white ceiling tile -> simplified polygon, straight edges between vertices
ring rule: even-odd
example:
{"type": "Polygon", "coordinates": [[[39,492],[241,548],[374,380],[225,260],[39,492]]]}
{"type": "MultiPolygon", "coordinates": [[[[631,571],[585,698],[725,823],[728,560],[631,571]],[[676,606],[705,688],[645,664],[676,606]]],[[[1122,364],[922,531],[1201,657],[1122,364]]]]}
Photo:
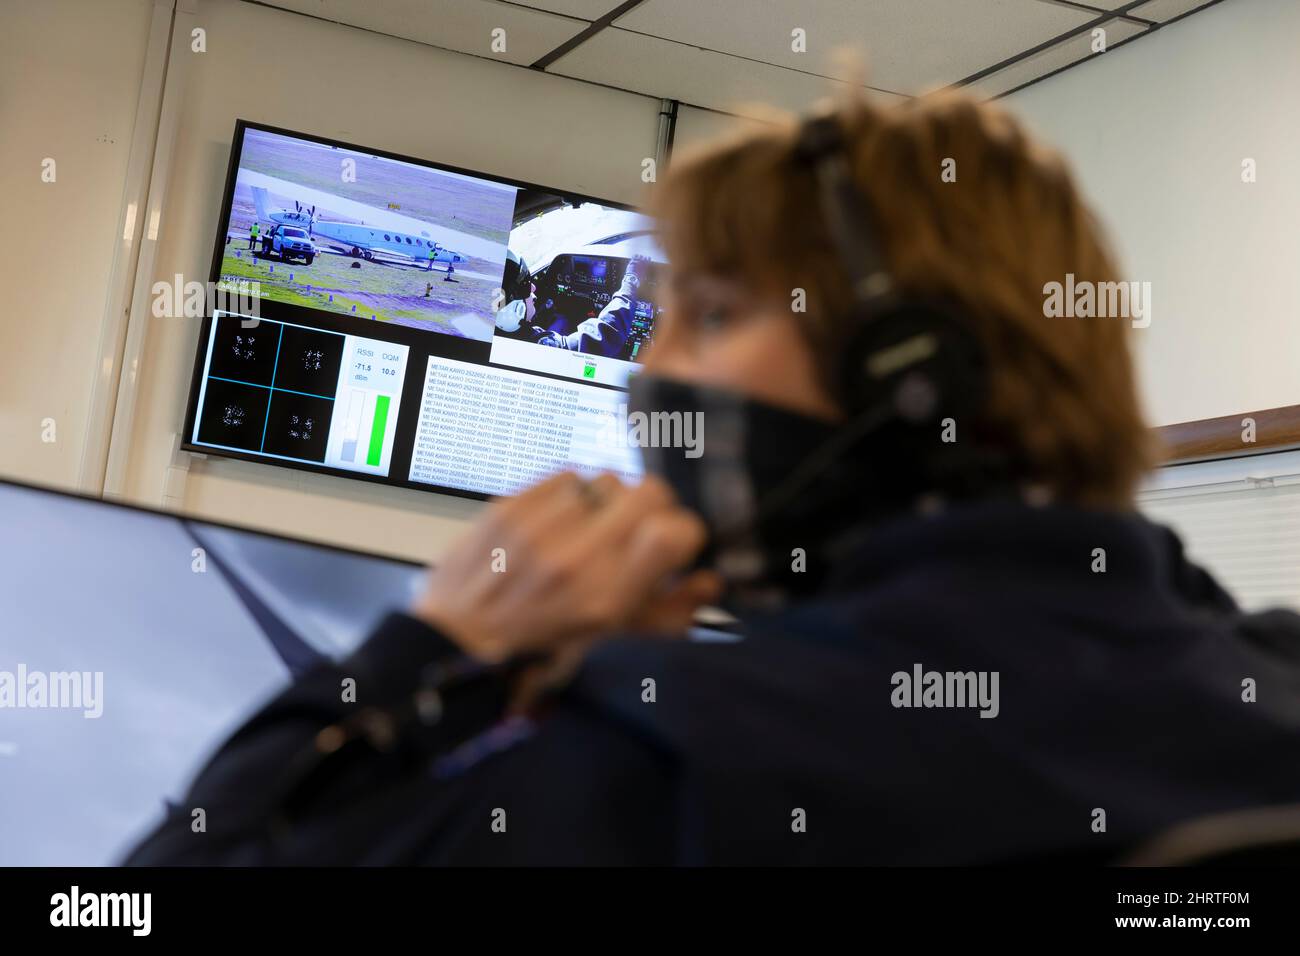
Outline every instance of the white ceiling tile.
{"type": "Polygon", "coordinates": [[[929,87],[953,83],[1095,18],[1093,13],[1065,5],[1032,0],[766,0],[647,0],[615,21],[611,30],[633,31],[754,60],[814,73],[830,74],[835,50],[848,46],[864,54],[870,86],[911,94],[929,87]],[[792,51],[791,31],[797,27],[806,31],[807,53],[792,51]]]}
{"type": "Polygon", "coordinates": [[[1092,17],[1104,15],[1104,11],[1115,11],[1123,7],[1133,0],[1038,0],[1038,2],[1080,8],[1084,8],[1085,13],[1092,9],[1092,17]]]}
{"type": "MultiPolygon", "coordinates": [[[[1130,0],[874,0],[646,0],[549,66],[549,72],[720,110],[745,110],[757,102],[800,111],[832,91],[846,72],[836,52],[847,47],[862,55],[869,85],[879,91],[909,94],[962,80],[1097,18],[1091,7],[1118,8],[1130,0]],[[807,53],[792,50],[791,30],[806,30],[807,53]]],[[[557,48],[620,5],[621,0],[260,0],[266,4],[364,29],[526,66],[557,48]],[[507,48],[503,54],[491,51],[492,30],[499,27],[506,30],[507,48]]],[[[971,85],[975,91],[994,96],[1090,56],[1090,37],[1082,35],[1049,47],[971,85]]],[[[1133,15],[1161,22],[1207,4],[1211,0],[1149,0],[1132,10],[1133,15]]],[[[1106,22],[1111,46],[1142,29],[1129,19],[1113,18],[1106,22]]]]}
{"type": "Polygon", "coordinates": [[[1101,9],[1112,11],[1116,10],[1124,6],[1132,0],[1039,0],[1039,2],[1050,3],[1054,3],[1062,5],[1071,5],[1101,9]]]}
{"type": "Polygon", "coordinates": [[[531,9],[514,3],[500,3],[493,0],[311,0],[260,0],[268,5],[357,27],[457,51],[498,58],[514,64],[529,64],[585,29],[587,24],[581,20],[531,9]],[[490,49],[495,28],[505,29],[506,51],[499,54],[490,49]]]}
{"type": "Polygon", "coordinates": [[[1163,23],[1195,9],[1209,5],[1212,0],[1151,0],[1129,11],[1133,15],[1163,23]]]}
{"type": "MultiPolygon", "coordinates": [[[[818,76],[745,60],[673,42],[607,28],[550,65],[548,72],[630,89],[656,96],[674,98],[690,104],[744,114],[756,112],[753,107],[761,103],[799,112],[843,84],[818,76]]],[[[894,94],[880,92],[879,96],[897,99],[894,94]]]]}
{"type": "MultiPolygon", "coordinates": [[[[1016,88],[1035,79],[1094,55],[1092,31],[1089,31],[1059,43],[969,85],[967,89],[975,93],[994,96],[1016,88]]],[[[1112,19],[1100,25],[1105,31],[1105,43],[1108,48],[1148,28],[1128,20],[1112,19]]]]}
{"type": "Polygon", "coordinates": [[[619,6],[621,0],[511,0],[516,3],[538,10],[595,21],[619,6]]]}

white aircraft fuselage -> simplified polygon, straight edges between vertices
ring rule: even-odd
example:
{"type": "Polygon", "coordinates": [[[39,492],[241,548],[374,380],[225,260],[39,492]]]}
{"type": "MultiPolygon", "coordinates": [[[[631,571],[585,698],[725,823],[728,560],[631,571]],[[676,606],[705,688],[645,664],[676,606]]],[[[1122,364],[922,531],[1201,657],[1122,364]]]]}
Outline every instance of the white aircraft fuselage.
{"type": "Polygon", "coordinates": [[[252,190],[259,219],[279,224],[296,226],[305,229],[310,237],[324,239],[334,243],[353,255],[372,259],[375,253],[404,257],[419,263],[428,263],[432,249],[434,262],[450,265],[464,261],[464,256],[442,246],[426,234],[418,235],[378,226],[315,219],[311,211],[283,209],[272,211],[266,207],[266,189],[254,186],[252,190]]]}

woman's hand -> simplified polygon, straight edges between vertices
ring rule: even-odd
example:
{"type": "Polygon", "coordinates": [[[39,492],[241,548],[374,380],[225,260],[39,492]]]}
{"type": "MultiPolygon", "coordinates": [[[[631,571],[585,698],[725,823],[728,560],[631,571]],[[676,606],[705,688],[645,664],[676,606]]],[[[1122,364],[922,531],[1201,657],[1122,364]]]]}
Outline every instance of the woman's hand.
{"type": "Polygon", "coordinates": [[[678,506],[668,485],[652,475],[630,487],[608,474],[588,482],[572,473],[561,473],[515,497],[494,503],[430,574],[427,587],[411,611],[481,661],[495,663],[524,653],[538,653],[572,664],[596,641],[622,631],[684,633],[696,609],[720,596],[722,582],[711,570],[682,574],[704,545],[707,531],[698,516],[678,506]]]}

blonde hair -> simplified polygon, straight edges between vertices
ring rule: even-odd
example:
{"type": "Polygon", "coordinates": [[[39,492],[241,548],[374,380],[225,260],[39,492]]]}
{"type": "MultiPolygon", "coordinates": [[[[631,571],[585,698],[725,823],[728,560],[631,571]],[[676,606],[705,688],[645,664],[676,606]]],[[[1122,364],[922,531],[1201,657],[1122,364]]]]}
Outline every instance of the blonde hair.
{"type": "MultiPolygon", "coordinates": [[[[835,109],[846,139],[853,174],[894,279],[903,292],[952,302],[982,345],[989,369],[988,395],[973,434],[1010,455],[1025,482],[1048,486],[1060,499],[1100,507],[1126,507],[1152,455],[1138,403],[1124,320],[1116,318],[1049,318],[1044,315],[1045,285],[1074,274],[1076,282],[1115,282],[1120,278],[1097,223],[1086,208],[1060,155],[1032,139],[1007,111],[964,94],[941,92],[883,108],[857,97],[835,109]]],[[[737,279],[758,294],[789,305],[794,289],[806,290],[807,311],[795,314],[815,355],[829,369],[838,356],[850,289],[822,218],[812,173],[795,153],[799,122],[791,118],[676,158],[650,202],[668,258],[680,268],[737,279]]]]}

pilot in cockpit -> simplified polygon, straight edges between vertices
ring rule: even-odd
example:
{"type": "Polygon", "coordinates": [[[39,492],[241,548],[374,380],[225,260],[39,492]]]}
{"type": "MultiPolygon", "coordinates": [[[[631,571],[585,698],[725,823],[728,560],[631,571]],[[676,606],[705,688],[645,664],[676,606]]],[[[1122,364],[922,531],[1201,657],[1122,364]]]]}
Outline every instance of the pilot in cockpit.
{"type": "Polygon", "coordinates": [[[498,331],[517,338],[535,339],[536,335],[531,324],[536,312],[536,288],[526,263],[512,250],[507,250],[507,259],[501,288],[506,300],[505,305],[495,313],[495,323],[498,331]]]}
{"type": "Polygon", "coordinates": [[[643,256],[634,256],[629,262],[619,288],[598,315],[578,323],[576,330],[567,334],[552,329],[536,340],[541,344],[586,353],[615,357],[620,354],[631,331],[636,302],[636,296],[642,275],[649,260],[643,256]]]}
{"type": "Polygon", "coordinates": [[[496,330],[511,337],[524,339],[535,343],[578,352],[613,357],[620,356],[631,332],[638,290],[649,260],[646,256],[634,256],[629,262],[619,287],[598,315],[584,319],[574,326],[568,318],[561,316],[547,328],[532,324],[536,311],[536,287],[525,263],[512,251],[508,251],[503,286],[508,302],[495,314],[496,330]]]}

